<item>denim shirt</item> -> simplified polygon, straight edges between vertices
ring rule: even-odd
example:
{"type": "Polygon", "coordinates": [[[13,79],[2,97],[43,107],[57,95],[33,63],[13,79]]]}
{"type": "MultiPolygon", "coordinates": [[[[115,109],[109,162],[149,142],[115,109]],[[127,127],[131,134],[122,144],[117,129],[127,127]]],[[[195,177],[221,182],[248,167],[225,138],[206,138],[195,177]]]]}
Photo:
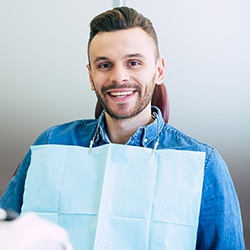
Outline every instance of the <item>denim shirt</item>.
{"type": "MultiPolygon", "coordinates": [[[[152,114],[155,119],[153,123],[143,127],[139,127],[137,131],[130,138],[126,145],[154,148],[157,144],[157,149],[169,149],[198,151],[205,152],[206,156],[204,170],[204,176],[201,205],[199,219],[196,249],[208,250],[225,249],[240,250],[244,249],[244,241],[240,208],[236,192],[227,167],[221,156],[215,149],[192,138],[165,123],[158,108],[152,106],[152,114]]],[[[52,127],[43,132],[34,143],[34,145],[50,144],[73,145],[88,147],[93,139],[93,148],[110,142],[105,130],[105,118],[103,112],[98,120],[94,119],[86,120],[80,120],[52,127]]],[[[25,180],[27,171],[29,167],[31,152],[29,151],[20,165],[16,173],[11,180],[0,200],[0,204],[3,208],[10,209],[20,212],[22,204],[25,180]]]]}

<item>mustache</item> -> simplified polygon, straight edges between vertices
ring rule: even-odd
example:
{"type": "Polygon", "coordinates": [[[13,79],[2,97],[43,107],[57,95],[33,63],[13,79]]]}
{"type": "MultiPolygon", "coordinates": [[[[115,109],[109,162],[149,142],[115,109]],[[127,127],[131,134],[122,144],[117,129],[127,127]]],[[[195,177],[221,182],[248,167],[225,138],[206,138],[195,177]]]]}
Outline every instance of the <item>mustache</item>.
{"type": "Polygon", "coordinates": [[[136,84],[127,83],[121,84],[111,83],[113,84],[111,84],[107,86],[103,86],[101,89],[101,91],[102,93],[107,91],[111,89],[113,90],[116,89],[121,89],[132,88],[138,90],[136,91],[141,91],[141,87],[136,84]]]}

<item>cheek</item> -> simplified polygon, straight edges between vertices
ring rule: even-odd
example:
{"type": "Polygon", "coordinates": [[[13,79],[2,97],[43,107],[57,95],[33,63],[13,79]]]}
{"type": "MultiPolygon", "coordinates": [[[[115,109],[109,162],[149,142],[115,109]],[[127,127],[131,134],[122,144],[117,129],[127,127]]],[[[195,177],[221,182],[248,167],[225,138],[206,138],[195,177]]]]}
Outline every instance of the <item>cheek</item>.
{"type": "Polygon", "coordinates": [[[99,74],[96,74],[92,73],[91,77],[93,85],[95,86],[95,89],[99,89],[101,87],[99,87],[101,84],[101,80],[102,78],[97,75],[99,74]]]}
{"type": "Polygon", "coordinates": [[[147,86],[149,87],[150,86],[154,84],[155,80],[154,81],[155,77],[155,72],[153,72],[149,74],[149,72],[145,72],[143,75],[143,73],[139,76],[136,78],[134,78],[142,87],[143,88],[147,86]]]}
{"type": "Polygon", "coordinates": [[[104,84],[106,82],[108,78],[107,74],[102,73],[94,71],[92,73],[92,78],[93,82],[95,82],[97,84],[104,84]]]}

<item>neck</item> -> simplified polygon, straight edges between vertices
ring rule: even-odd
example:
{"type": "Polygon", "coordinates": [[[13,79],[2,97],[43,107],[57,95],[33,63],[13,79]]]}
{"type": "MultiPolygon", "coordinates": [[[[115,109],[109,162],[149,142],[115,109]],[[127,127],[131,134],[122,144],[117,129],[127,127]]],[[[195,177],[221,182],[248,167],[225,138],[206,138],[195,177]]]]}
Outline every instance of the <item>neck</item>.
{"type": "Polygon", "coordinates": [[[153,120],[151,116],[151,108],[147,110],[145,110],[139,114],[135,117],[130,118],[126,119],[120,119],[122,120],[112,118],[109,114],[105,113],[106,123],[107,128],[106,126],[107,133],[109,138],[112,143],[122,144],[126,144],[131,136],[136,132],[139,127],[144,126],[149,124],[154,121],[153,120]]]}

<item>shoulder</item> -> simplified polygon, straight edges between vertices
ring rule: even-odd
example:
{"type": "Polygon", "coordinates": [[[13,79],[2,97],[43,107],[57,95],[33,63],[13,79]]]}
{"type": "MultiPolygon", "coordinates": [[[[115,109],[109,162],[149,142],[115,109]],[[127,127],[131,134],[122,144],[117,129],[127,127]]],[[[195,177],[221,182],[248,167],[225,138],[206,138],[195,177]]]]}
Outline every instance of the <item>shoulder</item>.
{"type": "Polygon", "coordinates": [[[60,124],[50,127],[43,132],[38,138],[33,145],[50,144],[54,144],[73,145],[86,146],[89,142],[88,138],[92,136],[95,130],[98,123],[99,122],[95,119],[86,119],[82,120],[77,120],[61,124],[60,124]]]}
{"type": "Polygon", "coordinates": [[[214,150],[214,148],[206,143],[201,142],[198,140],[188,135],[172,126],[168,124],[164,124],[164,125],[161,131],[161,140],[163,144],[174,149],[186,150],[199,151],[210,151],[214,150]]]}
{"type": "Polygon", "coordinates": [[[172,126],[168,124],[164,124],[160,134],[161,147],[164,148],[169,148],[179,150],[195,151],[204,152],[206,153],[205,167],[205,171],[208,166],[216,159],[221,159],[221,157],[215,148],[208,144],[200,141],[188,135],[172,126]]]}

